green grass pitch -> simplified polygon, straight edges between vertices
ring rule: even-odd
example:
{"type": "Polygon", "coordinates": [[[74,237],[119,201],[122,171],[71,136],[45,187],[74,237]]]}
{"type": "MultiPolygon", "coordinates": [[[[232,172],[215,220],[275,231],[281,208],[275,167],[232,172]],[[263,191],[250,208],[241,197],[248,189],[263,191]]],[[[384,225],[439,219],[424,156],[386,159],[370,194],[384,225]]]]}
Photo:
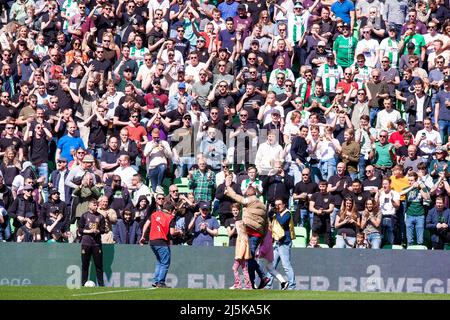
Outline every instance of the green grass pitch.
{"type": "Polygon", "coordinates": [[[65,287],[49,286],[2,286],[0,289],[0,300],[450,300],[450,295],[440,294],[393,293],[360,293],[325,291],[290,291],[268,290],[237,290],[215,289],[193,289],[175,288],[171,289],[137,288],[111,288],[105,287],[73,289],[69,289],[65,287]]]}

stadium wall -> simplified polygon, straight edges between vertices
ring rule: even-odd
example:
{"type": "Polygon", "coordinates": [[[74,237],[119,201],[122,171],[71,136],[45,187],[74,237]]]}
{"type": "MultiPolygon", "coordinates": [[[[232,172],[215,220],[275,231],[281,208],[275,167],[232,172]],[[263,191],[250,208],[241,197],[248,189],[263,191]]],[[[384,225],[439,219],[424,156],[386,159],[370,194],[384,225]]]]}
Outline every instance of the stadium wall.
{"type": "MultiPolygon", "coordinates": [[[[368,291],[434,293],[450,293],[450,251],[410,250],[307,249],[297,248],[292,250],[292,264],[296,274],[297,290],[327,290],[364,292],[368,291]]],[[[65,286],[76,288],[80,286],[81,272],[80,245],[76,244],[26,244],[1,243],[0,248],[0,285],[46,285],[65,286]]],[[[172,251],[172,260],[167,281],[168,286],[191,288],[229,288],[233,283],[232,267],[235,248],[223,247],[203,247],[173,246],[172,251]]],[[[103,245],[105,285],[115,287],[151,287],[155,258],[149,246],[121,245],[103,245]]],[[[93,281],[95,276],[92,262],[90,275],[93,281]]],[[[279,283],[275,280],[274,287],[279,289],[279,283]]]]}

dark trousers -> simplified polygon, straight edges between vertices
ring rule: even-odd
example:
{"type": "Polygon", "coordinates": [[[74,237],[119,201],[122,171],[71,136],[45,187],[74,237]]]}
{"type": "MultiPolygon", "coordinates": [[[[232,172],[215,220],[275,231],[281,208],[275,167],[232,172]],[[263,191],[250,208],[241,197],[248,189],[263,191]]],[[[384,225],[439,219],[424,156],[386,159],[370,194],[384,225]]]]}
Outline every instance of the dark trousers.
{"type": "Polygon", "coordinates": [[[88,279],[89,269],[91,257],[92,256],[95,264],[97,281],[99,286],[104,286],[103,275],[103,259],[102,246],[88,246],[82,245],[81,255],[82,265],[82,286],[86,283],[88,279]]]}
{"type": "Polygon", "coordinates": [[[422,121],[418,121],[413,124],[410,124],[409,126],[409,130],[413,135],[415,137],[418,131],[419,131],[425,128],[422,121]]]}
{"type": "Polygon", "coordinates": [[[264,277],[264,275],[261,269],[261,268],[255,258],[255,254],[257,249],[260,244],[262,239],[260,237],[250,236],[249,237],[249,243],[251,255],[251,257],[248,261],[248,270],[251,283],[252,283],[253,286],[255,282],[255,271],[261,279],[261,281],[264,277]]]}

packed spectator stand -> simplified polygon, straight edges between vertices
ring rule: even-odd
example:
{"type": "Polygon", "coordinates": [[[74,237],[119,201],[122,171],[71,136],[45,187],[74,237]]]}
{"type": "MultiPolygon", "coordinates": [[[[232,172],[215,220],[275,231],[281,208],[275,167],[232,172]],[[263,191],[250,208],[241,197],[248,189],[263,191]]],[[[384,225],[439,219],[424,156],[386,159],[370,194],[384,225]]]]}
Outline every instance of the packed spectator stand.
{"type": "Polygon", "coordinates": [[[237,235],[235,226],[243,208],[229,193],[246,196],[250,188],[265,205],[268,219],[274,218],[280,200],[292,214],[293,238],[292,247],[445,249],[450,241],[449,179],[450,175],[450,23],[449,0],[337,0],[274,0],[264,1],[171,0],[85,0],[46,1],[20,0],[0,3],[1,90],[0,105],[0,240],[16,242],[78,242],[77,224],[92,198],[99,200],[99,212],[107,219],[102,243],[138,244],[145,221],[167,201],[175,204],[177,236],[172,239],[172,245],[235,245],[237,235]],[[207,214],[199,214],[199,207],[208,208],[207,214]],[[204,231],[205,224],[216,232],[204,231]]]}

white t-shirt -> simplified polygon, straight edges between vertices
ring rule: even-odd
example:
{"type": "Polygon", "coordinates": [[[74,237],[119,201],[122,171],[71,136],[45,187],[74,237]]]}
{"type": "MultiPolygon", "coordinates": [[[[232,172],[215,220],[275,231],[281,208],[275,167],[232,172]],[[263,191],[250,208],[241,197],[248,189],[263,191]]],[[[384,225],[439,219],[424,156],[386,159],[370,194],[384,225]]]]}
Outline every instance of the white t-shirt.
{"type": "Polygon", "coordinates": [[[426,129],[422,129],[417,132],[415,139],[415,141],[420,141],[421,139],[422,134],[425,133],[426,137],[426,139],[425,139],[420,142],[418,147],[420,148],[422,152],[428,154],[432,153],[436,151],[436,145],[441,145],[442,143],[441,137],[438,131],[434,130],[428,131],[426,129]],[[433,145],[429,146],[428,141],[432,141],[433,145]]]}
{"type": "Polygon", "coordinates": [[[121,167],[116,168],[113,173],[120,176],[123,184],[124,184],[128,187],[126,188],[131,188],[132,186],[132,179],[135,174],[137,174],[136,170],[130,166],[125,168],[121,167]]]}
{"type": "Polygon", "coordinates": [[[377,62],[376,58],[376,54],[377,52],[380,48],[380,46],[377,40],[373,39],[365,40],[367,39],[363,39],[358,42],[356,49],[356,53],[363,53],[366,59],[366,65],[373,68],[375,67],[377,62]]]}
{"type": "Polygon", "coordinates": [[[393,205],[391,200],[398,201],[400,200],[400,194],[392,189],[389,194],[386,194],[383,189],[380,193],[379,203],[380,207],[380,211],[382,215],[389,215],[394,216],[396,213],[396,209],[393,205]]]}
{"type": "Polygon", "coordinates": [[[188,76],[193,76],[193,82],[200,82],[200,78],[199,74],[201,69],[206,69],[206,64],[202,62],[199,62],[197,66],[195,68],[193,65],[189,64],[186,66],[185,71],[185,75],[188,76]]]}
{"type": "Polygon", "coordinates": [[[416,121],[423,121],[424,119],[423,107],[425,99],[425,95],[424,95],[420,98],[416,95],[417,106],[416,107],[416,121]]]}

